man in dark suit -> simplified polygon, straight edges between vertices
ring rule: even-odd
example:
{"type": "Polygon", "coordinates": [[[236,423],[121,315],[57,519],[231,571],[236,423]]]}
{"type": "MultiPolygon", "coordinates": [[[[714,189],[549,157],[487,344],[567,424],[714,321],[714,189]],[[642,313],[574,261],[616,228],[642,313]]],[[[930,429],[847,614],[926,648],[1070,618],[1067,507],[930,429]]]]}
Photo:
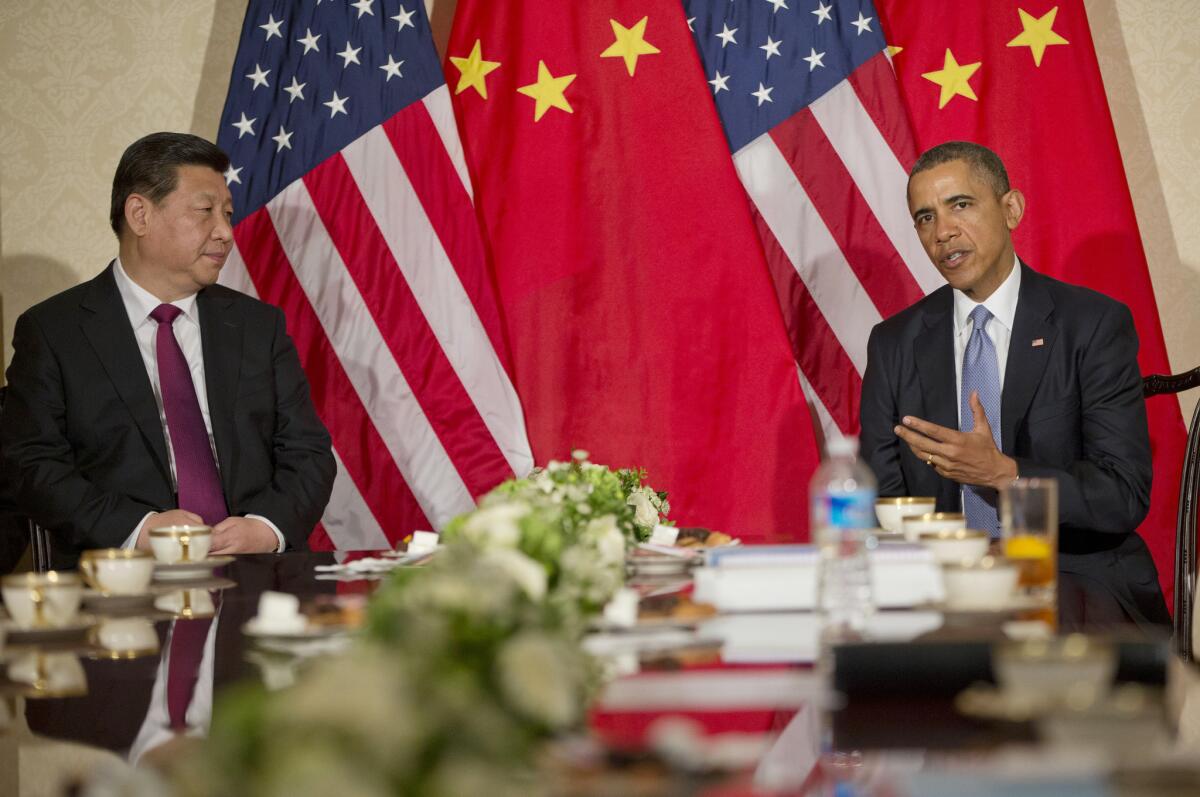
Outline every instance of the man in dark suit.
{"type": "Polygon", "coordinates": [[[119,242],[119,257],[99,275],[28,310],[17,319],[0,439],[4,473],[18,509],[52,531],[56,562],[69,565],[81,549],[126,545],[148,547],[151,527],[205,522],[213,527],[212,553],[264,552],[306,547],[306,540],[328,501],[335,470],[328,433],[314,412],[304,374],[279,310],[215,283],[232,246],[232,201],[223,174],[229,159],[212,143],[186,134],[156,133],[135,142],[124,153],[114,176],[110,220],[119,242]]]}
{"type": "Polygon", "coordinates": [[[1136,356],[1138,343],[1130,312],[1124,305],[1093,291],[1052,280],[1017,260],[1010,237],[1026,210],[1024,196],[1011,188],[1002,161],[987,148],[965,142],[949,142],[923,153],[909,174],[908,205],[923,247],[948,284],[874,328],[870,337],[861,404],[862,450],[879,481],[880,495],[932,495],[941,511],[966,511],[969,525],[998,533],[997,491],[1020,476],[1057,479],[1059,494],[1059,607],[1061,628],[1110,627],[1132,622],[1147,628],[1170,624],[1152,559],[1136,528],[1148,510],[1152,472],[1146,417],[1136,356]]]}

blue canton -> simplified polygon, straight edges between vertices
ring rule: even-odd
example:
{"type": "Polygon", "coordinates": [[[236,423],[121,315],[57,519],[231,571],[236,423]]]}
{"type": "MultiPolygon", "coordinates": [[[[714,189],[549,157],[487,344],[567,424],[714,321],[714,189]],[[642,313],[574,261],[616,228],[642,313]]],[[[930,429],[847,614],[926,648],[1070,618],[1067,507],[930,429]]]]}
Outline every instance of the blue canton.
{"type": "Polygon", "coordinates": [[[226,178],[234,200],[235,224],[267,203],[285,187],[371,129],[445,83],[422,0],[359,0],[353,3],[327,1],[251,0],[247,9],[217,141],[233,162],[226,178]]]}
{"type": "Polygon", "coordinates": [[[736,151],[827,93],[865,62],[886,48],[877,14],[870,0],[683,0],[731,150],[736,151]]]}

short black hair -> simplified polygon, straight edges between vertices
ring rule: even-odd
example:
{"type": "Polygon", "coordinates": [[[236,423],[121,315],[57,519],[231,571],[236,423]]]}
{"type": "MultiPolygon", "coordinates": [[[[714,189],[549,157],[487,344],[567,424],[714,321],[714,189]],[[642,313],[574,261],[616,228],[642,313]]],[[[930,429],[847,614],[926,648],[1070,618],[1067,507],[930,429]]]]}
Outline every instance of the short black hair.
{"type": "Polygon", "coordinates": [[[909,173],[909,182],[917,174],[943,164],[955,161],[963,161],[991,186],[998,198],[1012,190],[1004,163],[994,151],[977,143],[965,141],[949,141],[936,146],[926,151],[919,157],[909,173]]]}
{"type": "Polygon", "coordinates": [[[110,213],[110,225],[119,238],[124,228],[124,210],[127,198],[135,193],[144,195],[157,205],[176,188],[178,181],[178,167],[185,165],[205,166],[223,174],[230,167],[229,157],[214,144],[200,137],[185,133],[159,132],[150,134],[132,143],[123,153],[113,178],[110,213]]]}

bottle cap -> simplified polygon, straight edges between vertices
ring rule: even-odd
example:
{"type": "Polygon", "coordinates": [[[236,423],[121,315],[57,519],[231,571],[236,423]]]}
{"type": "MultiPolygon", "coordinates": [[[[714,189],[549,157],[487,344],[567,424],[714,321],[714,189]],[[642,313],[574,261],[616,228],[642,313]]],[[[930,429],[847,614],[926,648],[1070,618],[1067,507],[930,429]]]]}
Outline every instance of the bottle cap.
{"type": "Polygon", "coordinates": [[[831,438],[826,443],[826,448],[828,456],[833,457],[852,457],[856,455],[858,450],[858,441],[857,437],[851,436],[840,436],[831,438]]]}

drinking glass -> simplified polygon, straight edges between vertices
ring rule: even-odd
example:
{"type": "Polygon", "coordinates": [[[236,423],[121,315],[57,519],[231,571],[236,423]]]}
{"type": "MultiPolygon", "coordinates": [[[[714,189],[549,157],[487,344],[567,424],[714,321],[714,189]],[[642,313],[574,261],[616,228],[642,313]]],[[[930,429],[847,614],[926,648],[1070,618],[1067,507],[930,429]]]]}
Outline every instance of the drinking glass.
{"type": "Polygon", "coordinates": [[[1054,626],[1057,579],[1058,495],[1056,480],[1044,478],[1021,478],[1002,490],[1000,496],[1002,535],[1004,556],[1018,566],[1019,576],[1018,587],[1019,593],[1039,605],[1040,609],[1032,614],[1054,626]]]}

